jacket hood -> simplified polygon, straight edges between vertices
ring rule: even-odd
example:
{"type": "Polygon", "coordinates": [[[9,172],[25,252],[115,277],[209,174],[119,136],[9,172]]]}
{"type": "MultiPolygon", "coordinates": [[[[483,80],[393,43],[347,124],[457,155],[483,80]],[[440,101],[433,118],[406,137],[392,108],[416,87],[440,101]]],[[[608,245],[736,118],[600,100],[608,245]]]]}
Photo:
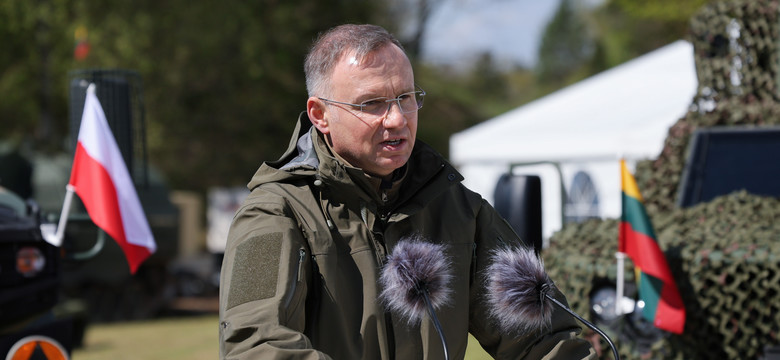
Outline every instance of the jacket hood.
{"type": "Polygon", "coordinates": [[[283,155],[277,161],[269,161],[263,162],[251,179],[247,186],[250,191],[262,184],[270,182],[285,182],[297,178],[314,175],[319,167],[319,161],[311,141],[312,137],[316,132],[304,111],[299,116],[289,144],[283,155]]]}

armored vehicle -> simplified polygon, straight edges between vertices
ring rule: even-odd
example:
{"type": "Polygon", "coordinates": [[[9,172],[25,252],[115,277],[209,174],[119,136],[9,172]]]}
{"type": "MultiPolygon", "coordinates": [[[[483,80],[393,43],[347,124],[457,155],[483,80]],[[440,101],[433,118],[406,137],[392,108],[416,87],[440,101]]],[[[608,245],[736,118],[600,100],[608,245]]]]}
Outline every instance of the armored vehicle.
{"type": "MultiPolygon", "coordinates": [[[[548,271],[579,314],[586,314],[611,335],[624,359],[777,359],[780,331],[780,184],[780,95],[778,88],[780,80],[780,2],[773,0],[739,0],[706,5],[691,19],[690,40],[694,45],[698,90],[688,113],[670,128],[659,158],[636,163],[635,176],[658,240],[681,293],[687,314],[684,332],[680,335],[663,332],[641,319],[641,306],[634,306],[634,312],[619,316],[614,314],[617,240],[619,219],[593,220],[567,224],[549,239],[549,247],[542,252],[548,271]]],[[[632,263],[628,260],[625,265],[627,297],[636,300],[632,263]]]]}

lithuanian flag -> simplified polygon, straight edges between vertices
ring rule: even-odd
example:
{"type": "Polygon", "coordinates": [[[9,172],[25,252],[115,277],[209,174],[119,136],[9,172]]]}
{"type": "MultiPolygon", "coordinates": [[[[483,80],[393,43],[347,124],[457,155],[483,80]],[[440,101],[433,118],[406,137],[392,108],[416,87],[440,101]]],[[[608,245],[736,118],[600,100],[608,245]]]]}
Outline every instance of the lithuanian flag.
{"type": "Polygon", "coordinates": [[[644,301],[643,316],[657,327],[664,330],[679,334],[683,332],[685,320],[685,311],[678,288],[669,268],[663,252],[658,243],[644,205],[643,200],[634,178],[627,168],[625,160],[621,160],[622,206],[622,215],[619,230],[619,247],[618,251],[626,254],[631,258],[636,268],[640,300],[644,301]]]}

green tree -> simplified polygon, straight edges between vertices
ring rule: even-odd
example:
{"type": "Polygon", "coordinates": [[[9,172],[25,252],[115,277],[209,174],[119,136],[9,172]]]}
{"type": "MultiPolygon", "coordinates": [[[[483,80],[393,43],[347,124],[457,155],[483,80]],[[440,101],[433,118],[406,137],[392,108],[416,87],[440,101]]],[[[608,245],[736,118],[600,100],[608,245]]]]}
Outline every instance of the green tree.
{"type": "MultiPolygon", "coordinates": [[[[150,134],[150,154],[157,165],[164,170],[172,185],[178,188],[204,190],[211,186],[244,185],[261,161],[277,158],[285,148],[296,117],[302,111],[307,97],[303,79],[303,58],[313,38],[321,31],[342,22],[370,22],[374,7],[369,4],[346,2],[327,4],[311,1],[284,2],[272,1],[248,2],[231,0],[222,2],[219,7],[194,4],[188,1],[146,2],[134,18],[127,18],[125,28],[150,27],[143,37],[127,44],[137,44],[141,62],[128,65],[139,69],[144,74],[150,134]]],[[[97,26],[104,28],[118,20],[95,16],[103,11],[99,10],[89,18],[102,21],[97,26]]],[[[124,42],[115,41],[111,45],[111,52],[121,51],[124,42]]],[[[121,36],[122,30],[118,30],[109,36],[121,36]]]]}
{"type": "Polygon", "coordinates": [[[367,2],[341,1],[327,4],[315,1],[221,1],[219,6],[209,3],[174,0],[169,1],[99,2],[84,0],[59,1],[43,0],[33,1],[9,0],[0,3],[0,33],[4,40],[0,47],[0,106],[0,133],[4,139],[15,138],[31,141],[37,150],[47,147],[61,152],[68,133],[68,72],[77,69],[130,69],[140,72],[143,82],[150,160],[166,177],[172,188],[203,190],[211,186],[245,184],[260,161],[278,157],[285,146],[296,117],[304,107],[306,97],[302,67],[303,57],[316,33],[338,24],[348,22],[382,22],[372,16],[383,13],[379,5],[367,2]],[[73,60],[74,31],[79,25],[87,28],[91,51],[84,61],[73,60]]]}
{"type": "Polygon", "coordinates": [[[664,0],[644,1],[622,0],[612,0],[611,2],[616,6],[620,8],[627,14],[633,18],[640,19],[654,19],[666,23],[686,23],[690,20],[691,16],[705,5],[712,2],[711,0],[664,0]]]}
{"type": "Polygon", "coordinates": [[[59,90],[64,87],[65,79],[59,75],[64,73],[72,63],[71,59],[72,43],[69,36],[68,7],[61,2],[46,0],[29,1],[10,0],[0,3],[0,80],[0,133],[7,141],[36,143],[41,150],[50,150],[58,148],[61,144],[58,134],[62,134],[66,128],[59,120],[66,112],[67,107],[64,97],[59,96],[59,90]]]}
{"type": "Polygon", "coordinates": [[[694,13],[712,0],[670,0],[648,1],[610,0],[590,14],[591,23],[597,35],[601,60],[607,67],[614,66],[680,39],[685,39],[689,31],[690,19],[694,13]]]}
{"type": "Polygon", "coordinates": [[[604,3],[595,7],[586,6],[586,1],[563,0],[557,12],[546,28],[542,41],[537,68],[537,86],[541,94],[547,93],[632,59],[687,36],[691,16],[705,4],[712,2],[707,0],[666,0],[654,1],[608,0],[604,3]]]}
{"type": "MultiPolygon", "coordinates": [[[[213,186],[244,185],[262,160],[275,160],[286,146],[296,117],[304,108],[306,97],[302,68],[304,55],[318,33],[337,24],[374,22],[395,31],[381,4],[347,1],[326,4],[314,1],[222,1],[219,6],[180,0],[161,2],[148,0],[109,3],[84,0],[27,2],[20,0],[9,0],[0,4],[0,33],[8,40],[0,44],[1,77],[0,116],[11,121],[0,121],[1,138],[25,138],[34,143],[37,150],[47,145],[52,151],[64,151],[68,132],[68,72],[80,69],[128,69],[137,71],[142,77],[149,160],[165,178],[171,188],[203,191],[213,186]],[[74,31],[80,27],[86,28],[91,51],[82,61],[74,60],[74,31]]],[[[456,76],[418,63],[411,53],[419,83],[431,94],[421,114],[420,138],[446,154],[450,135],[508,109],[503,103],[508,88],[487,58],[474,77],[456,76]]]]}
{"type": "Polygon", "coordinates": [[[539,51],[539,58],[537,67],[538,79],[540,83],[559,84],[566,84],[569,80],[590,58],[594,52],[594,43],[590,34],[590,30],[571,0],[562,0],[557,11],[545,30],[539,51]]]}

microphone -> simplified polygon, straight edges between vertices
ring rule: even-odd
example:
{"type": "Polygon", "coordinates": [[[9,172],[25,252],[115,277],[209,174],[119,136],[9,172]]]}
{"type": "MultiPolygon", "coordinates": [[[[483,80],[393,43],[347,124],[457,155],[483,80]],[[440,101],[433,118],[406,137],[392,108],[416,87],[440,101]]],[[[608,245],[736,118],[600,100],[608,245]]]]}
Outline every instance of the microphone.
{"type": "Polygon", "coordinates": [[[380,300],[390,311],[394,312],[411,324],[416,324],[420,322],[427,312],[441,340],[444,351],[444,358],[449,360],[447,343],[442,328],[434,310],[450,302],[452,291],[449,286],[453,278],[450,260],[445,255],[445,245],[426,242],[420,237],[414,237],[401,240],[394,248],[382,270],[379,281],[382,288],[380,295],[380,300]]]}
{"type": "Polygon", "coordinates": [[[552,308],[553,304],[567,312],[603,337],[610,346],[615,360],[620,359],[617,349],[611,340],[603,331],[574,312],[552,296],[550,292],[555,285],[545,271],[542,259],[538,257],[532,249],[525,247],[513,249],[507,248],[495,250],[491,253],[492,261],[486,270],[487,301],[490,306],[489,316],[494,319],[501,330],[506,333],[519,333],[551,326],[552,308]]]}

